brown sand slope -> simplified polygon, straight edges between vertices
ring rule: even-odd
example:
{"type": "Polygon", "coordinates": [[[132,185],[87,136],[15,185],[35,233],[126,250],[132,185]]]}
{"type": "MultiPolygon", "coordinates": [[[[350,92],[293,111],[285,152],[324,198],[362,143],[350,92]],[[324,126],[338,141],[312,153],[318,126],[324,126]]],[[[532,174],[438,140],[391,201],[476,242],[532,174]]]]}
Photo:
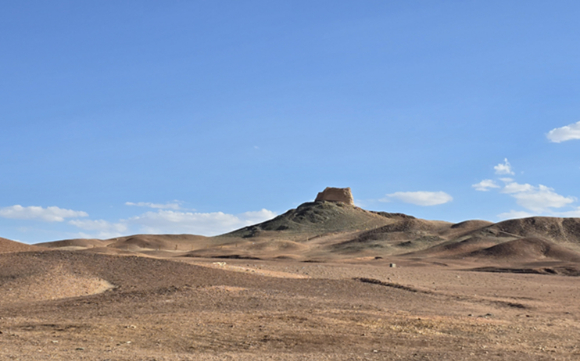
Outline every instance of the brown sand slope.
{"type": "MultiPolygon", "coordinates": [[[[410,253],[425,250],[425,252],[416,255],[445,257],[465,255],[506,242],[522,238],[540,238],[576,251],[580,251],[580,218],[562,218],[536,217],[506,221],[495,224],[480,220],[472,220],[454,224],[448,222],[423,220],[402,214],[394,214],[363,211],[357,208],[329,202],[321,203],[306,203],[271,221],[239,230],[226,235],[232,237],[251,238],[257,241],[290,240],[296,241],[309,245],[301,251],[316,255],[317,259],[331,258],[338,254],[351,257],[370,256],[385,256],[410,253]],[[316,243],[315,239],[323,236],[325,243],[316,243]],[[382,216],[382,221],[375,217],[382,216]]],[[[251,256],[252,252],[248,250],[245,254],[251,256]]],[[[487,253],[483,252],[479,256],[484,257],[487,253]]]]}
{"type": "Polygon", "coordinates": [[[281,239],[256,237],[252,238],[243,239],[237,242],[197,250],[189,252],[183,256],[190,257],[225,258],[255,259],[287,258],[299,258],[307,253],[311,248],[308,244],[281,239]]]}
{"type": "Polygon", "coordinates": [[[454,224],[442,221],[432,221],[420,219],[408,216],[402,216],[393,223],[371,230],[361,233],[356,240],[358,242],[364,242],[376,240],[411,240],[419,238],[431,238],[434,240],[446,240],[460,237],[494,224],[492,222],[477,220],[472,220],[454,224]]]}
{"type": "Polygon", "coordinates": [[[547,239],[559,243],[565,243],[571,246],[580,246],[580,218],[533,217],[518,219],[503,221],[480,230],[481,233],[491,236],[502,237],[514,237],[518,238],[525,237],[538,237],[547,239]]]}
{"type": "Polygon", "coordinates": [[[494,224],[483,221],[469,221],[456,224],[438,235],[449,240],[417,252],[407,254],[411,256],[442,257],[476,257],[482,259],[488,258],[492,260],[503,259],[524,260],[549,258],[565,260],[575,260],[575,257],[567,253],[580,251],[580,219],[574,218],[531,217],[530,218],[510,220],[494,224]],[[544,251],[549,253],[543,254],[544,251]]]}
{"type": "Polygon", "coordinates": [[[418,237],[426,235],[436,237],[441,232],[451,227],[452,223],[437,221],[430,221],[413,218],[402,218],[390,224],[364,232],[357,237],[356,241],[361,242],[365,242],[375,240],[394,240],[403,239],[407,240],[416,236],[418,237]]]}
{"type": "Polygon", "coordinates": [[[545,239],[534,237],[519,238],[510,240],[500,237],[482,237],[474,236],[460,241],[452,240],[418,252],[411,252],[401,256],[406,259],[447,265],[452,264],[469,269],[480,271],[506,273],[528,273],[573,276],[580,276],[580,253],[566,247],[567,243],[559,244],[545,239]]]}
{"type": "Polygon", "coordinates": [[[160,250],[188,250],[195,249],[201,246],[206,246],[209,242],[208,237],[193,235],[184,235],[136,235],[111,239],[107,247],[121,249],[137,249],[160,250]]]}
{"type": "Polygon", "coordinates": [[[50,242],[38,243],[37,246],[42,246],[48,248],[84,248],[105,247],[109,242],[104,240],[96,239],[71,239],[67,240],[63,240],[50,242]]]}
{"type": "Polygon", "coordinates": [[[426,249],[406,254],[406,256],[421,257],[436,257],[443,258],[463,256],[469,253],[497,245],[501,241],[492,237],[479,237],[471,237],[461,241],[453,240],[436,245],[426,249]]]}
{"type": "Polygon", "coordinates": [[[42,249],[38,247],[18,242],[10,240],[4,238],[0,238],[0,253],[18,252],[22,252],[31,251],[42,249]]]}
{"type": "Polygon", "coordinates": [[[171,251],[187,251],[205,247],[213,242],[211,238],[203,236],[183,234],[181,235],[165,235],[144,234],[140,235],[134,235],[103,240],[97,239],[74,239],[57,241],[53,242],[40,243],[37,245],[49,248],[69,250],[82,249],[89,251],[104,253],[118,253],[117,250],[130,251],[150,251],[154,250],[171,251]]]}
{"type": "Polygon", "coordinates": [[[523,238],[503,243],[487,248],[465,254],[464,257],[471,257],[491,259],[513,262],[525,262],[549,259],[570,262],[580,262],[580,254],[566,248],[544,239],[531,237],[529,238],[523,238]]]}
{"type": "Polygon", "coordinates": [[[81,252],[56,250],[56,251],[10,253],[0,254],[0,305],[16,302],[28,302],[84,296],[98,293],[114,288],[122,292],[148,291],[188,285],[210,285],[223,284],[230,285],[247,276],[236,273],[232,275],[228,273],[182,263],[137,256],[120,256],[81,252]]]}
{"type": "Polygon", "coordinates": [[[409,252],[409,250],[416,250],[425,248],[445,241],[445,238],[441,235],[445,232],[453,225],[449,222],[435,221],[429,221],[406,216],[401,216],[393,219],[392,223],[366,231],[360,233],[350,240],[344,241],[332,246],[333,250],[337,252],[349,252],[354,253],[372,249],[375,253],[396,254],[409,252]]]}
{"type": "Polygon", "coordinates": [[[495,223],[487,221],[479,220],[470,220],[454,224],[446,230],[445,229],[444,236],[448,239],[457,238],[466,235],[483,228],[491,226],[495,223]]]}

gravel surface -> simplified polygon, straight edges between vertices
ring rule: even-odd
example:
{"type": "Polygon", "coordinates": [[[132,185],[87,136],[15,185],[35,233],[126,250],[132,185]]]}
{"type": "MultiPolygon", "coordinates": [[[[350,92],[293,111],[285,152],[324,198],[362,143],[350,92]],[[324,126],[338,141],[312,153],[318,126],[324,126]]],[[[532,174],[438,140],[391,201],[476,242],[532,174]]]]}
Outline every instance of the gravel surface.
{"type": "Polygon", "coordinates": [[[157,259],[149,257],[119,256],[63,251],[0,254],[0,360],[11,360],[365,360],[575,360],[580,358],[580,315],[578,278],[554,275],[470,272],[466,264],[438,265],[434,263],[394,259],[320,263],[284,261],[193,259],[157,259]]]}

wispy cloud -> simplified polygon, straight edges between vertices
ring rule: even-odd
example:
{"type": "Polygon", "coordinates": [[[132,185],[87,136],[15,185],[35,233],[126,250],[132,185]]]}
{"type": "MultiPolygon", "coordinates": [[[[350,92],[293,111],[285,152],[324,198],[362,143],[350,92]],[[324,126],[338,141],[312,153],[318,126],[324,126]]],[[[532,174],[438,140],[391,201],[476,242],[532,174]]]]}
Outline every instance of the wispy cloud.
{"type": "Polygon", "coordinates": [[[44,208],[39,206],[30,206],[24,207],[20,205],[8,206],[0,209],[0,217],[12,219],[39,220],[50,222],[61,222],[65,220],[65,218],[72,218],[87,217],[88,215],[86,212],[60,208],[55,206],[48,207],[44,208]]]}
{"type": "Polygon", "coordinates": [[[579,122],[562,127],[553,129],[546,134],[547,138],[552,142],[559,143],[570,140],[575,140],[580,139],[580,120],[579,122]]]}
{"type": "Polygon", "coordinates": [[[510,195],[517,200],[518,204],[528,210],[539,213],[548,212],[555,208],[561,208],[574,202],[576,198],[570,197],[566,197],[559,194],[555,193],[553,189],[543,185],[539,185],[538,187],[533,187],[529,190],[513,193],[510,195]]]}
{"type": "Polygon", "coordinates": [[[552,212],[554,208],[561,208],[570,204],[577,200],[573,197],[567,197],[556,193],[554,189],[543,185],[534,186],[526,183],[524,184],[520,184],[510,179],[506,181],[501,193],[508,194],[516,200],[518,204],[528,210],[538,213],[552,212]]]}
{"type": "Polygon", "coordinates": [[[498,215],[498,218],[502,220],[512,219],[525,218],[535,216],[533,215],[535,214],[524,211],[520,211],[510,210],[512,211],[502,213],[498,215]]]}
{"type": "Polygon", "coordinates": [[[494,180],[488,179],[486,179],[476,184],[473,184],[472,187],[476,189],[478,191],[489,191],[490,189],[497,188],[501,188],[494,180]]]}
{"type": "Polygon", "coordinates": [[[563,217],[580,217],[580,207],[576,207],[575,209],[569,211],[561,212],[558,213],[558,216],[563,217]]]}
{"type": "Polygon", "coordinates": [[[146,207],[156,209],[170,209],[177,210],[181,209],[181,206],[179,201],[176,201],[172,202],[163,204],[146,202],[126,202],[125,205],[129,206],[146,207]]]}
{"type": "Polygon", "coordinates": [[[257,211],[245,212],[237,215],[220,212],[204,213],[177,211],[165,209],[159,209],[115,222],[111,222],[103,220],[71,220],[67,223],[86,231],[82,233],[82,238],[111,238],[134,233],[157,234],[192,234],[210,236],[226,233],[233,230],[268,220],[276,216],[274,212],[264,209],[257,211]]]}
{"type": "Polygon", "coordinates": [[[505,183],[506,183],[504,187],[501,191],[502,193],[511,194],[525,192],[533,192],[535,188],[535,187],[529,184],[520,184],[510,179],[505,181],[505,183]]]}
{"type": "Polygon", "coordinates": [[[385,198],[384,198],[379,201],[385,202],[389,202],[394,199],[402,202],[407,203],[423,206],[431,206],[443,204],[453,201],[453,197],[446,193],[441,191],[437,192],[416,191],[414,192],[398,192],[387,194],[385,198]]]}
{"type": "Polygon", "coordinates": [[[236,215],[220,212],[204,213],[182,212],[167,210],[159,210],[156,212],[147,212],[138,216],[132,217],[124,221],[131,227],[137,227],[141,233],[186,233],[210,236],[221,234],[243,227],[268,220],[276,216],[276,213],[265,209],[253,212],[247,212],[236,215]]]}
{"type": "MultiPolygon", "coordinates": [[[[515,199],[517,204],[525,209],[522,210],[513,210],[499,214],[498,217],[502,219],[529,217],[535,215],[540,215],[561,216],[564,214],[576,214],[575,211],[559,211],[564,207],[572,205],[576,201],[575,197],[560,195],[554,189],[544,185],[535,186],[527,183],[518,183],[512,178],[500,177],[499,180],[503,182],[503,186],[498,185],[497,181],[486,179],[471,186],[479,191],[487,191],[493,188],[498,189],[500,193],[506,194],[515,199]]],[[[514,174],[510,164],[506,158],[503,162],[494,167],[496,174],[502,175],[505,174],[514,174]]]]}
{"type": "Polygon", "coordinates": [[[515,174],[512,169],[511,165],[508,160],[509,159],[505,158],[503,163],[497,164],[494,168],[496,174],[501,175],[513,175],[515,174]]]}
{"type": "Polygon", "coordinates": [[[128,226],[122,222],[117,223],[113,223],[103,220],[72,220],[68,222],[68,223],[77,227],[83,230],[90,231],[96,231],[96,233],[92,235],[85,233],[81,234],[83,238],[99,238],[103,239],[116,237],[121,236],[126,234],[128,230],[128,226]]]}

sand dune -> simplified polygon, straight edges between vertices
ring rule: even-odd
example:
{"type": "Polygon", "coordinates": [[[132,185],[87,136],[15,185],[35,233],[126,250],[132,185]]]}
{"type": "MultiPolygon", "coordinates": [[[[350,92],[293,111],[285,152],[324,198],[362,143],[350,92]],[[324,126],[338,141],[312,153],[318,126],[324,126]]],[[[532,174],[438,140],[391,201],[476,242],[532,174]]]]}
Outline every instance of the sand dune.
{"type": "Polygon", "coordinates": [[[107,247],[121,249],[137,249],[160,250],[174,250],[185,251],[203,247],[211,243],[210,238],[203,236],[181,234],[183,235],[171,235],[136,235],[111,239],[107,247]]]}
{"type": "Polygon", "coordinates": [[[104,247],[110,242],[105,240],[95,239],[71,239],[67,240],[63,240],[50,242],[47,242],[36,244],[47,248],[57,248],[64,249],[68,248],[73,249],[89,248],[98,247],[104,247]]]}
{"type": "Polygon", "coordinates": [[[191,284],[207,285],[222,284],[233,285],[236,281],[236,277],[229,279],[226,273],[216,271],[210,272],[206,268],[194,266],[183,263],[144,257],[108,255],[74,251],[62,251],[57,251],[6,253],[0,255],[0,304],[19,302],[28,302],[84,296],[95,294],[114,288],[133,291],[146,290],[191,284]]]}
{"type": "Polygon", "coordinates": [[[566,248],[544,239],[531,237],[529,238],[523,238],[503,243],[484,249],[471,252],[463,256],[466,256],[514,262],[538,261],[539,260],[550,259],[569,262],[580,262],[580,254],[566,248]]]}
{"type": "Polygon", "coordinates": [[[97,294],[115,287],[106,280],[97,277],[87,276],[81,276],[70,271],[63,269],[62,266],[56,266],[45,270],[40,274],[29,275],[5,282],[0,283],[0,303],[27,302],[32,302],[84,296],[97,294]]]}
{"type": "Polygon", "coordinates": [[[518,238],[525,237],[538,237],[554,241],[560,243],[565,243],[575,247],[580,246],[580,218],[533,217],[518,219],[504,221],[484,228],[479,231],[483,233],[500,237],[514,237],[518,238]]]}
{"type": "Polygon", "coordinates": [[[169,234],[165,235],[145,234],[141,234],[102,240],[98,239],[73,239],[42,243],[36,244],[48,248],[68,250],[80,250],[84,249],[95,252],[116,253],[115,249],[119,250],[138,251],[160,250],[165,251],[187,251],[205,247],[213,243],[219,243],[218,238],[210,238],[203,236],[183,234],[181,235],[173,235],[169,234]]]}
{"type": "Polygon", "coordinates": [[[448,229],[444,230],[443,234],[447,239],[458,238],[471,233],[480,229],[493,225],[495,223],[481,220],[470,220],[451,225],[448,229]]]}
{"type": "Polygon", "coordinates": [[[408,217],[402,217],[389,224],[366,231],[361,232],[351,239],[343,241],[332,246],[333,251],[353,253],[361,252],[366,254],[372,251],[378,256],[383,256],[387,254],[392,254],[405,253],[411,250],[420,250],[445,241],[441,234],[451,227],[451,223],[439,221],[430,221],[408,217]]]}
{"type": "Polygon", "coordinates": [[[453,257],[453,258],[462,257],[466,254],[486,248],[494,246],[499,242],[496,238],[488,237],[489,238],[481,237],[472,237],[459,241],[454,240],[442,243],[432,247],[423,250],[410,253],[406,255],[417,257],[417,256],[446,258],[453,257]]]}
{"type": "Polygon", "coordinates": [[[42,247],[29,245],[3,238],[0,238],[0,253],[17,252],[21,252],[39,250],[43,248],[40,248],[42,247]]]}
{"type": "Polygon", "coordinates": [[[250,238],[240,242],[212,247],[208,247],[194,251],[189,252],[184,256],[191,257],[196,257],[250,259],[268,259],[286,257],[299,259],[309,252],[311,248],[308,244],[281,239],[270,239],[250,238]]]}

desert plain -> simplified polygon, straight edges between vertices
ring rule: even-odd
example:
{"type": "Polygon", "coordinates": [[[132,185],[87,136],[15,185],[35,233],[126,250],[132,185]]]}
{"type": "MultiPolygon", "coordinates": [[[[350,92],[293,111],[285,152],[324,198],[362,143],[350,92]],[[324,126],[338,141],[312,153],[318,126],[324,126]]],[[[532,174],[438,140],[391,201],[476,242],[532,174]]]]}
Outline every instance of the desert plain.
{"type": "Polygon", "coordinates": [[[442,221],[428,221],[397,213],[373,212],[342,202],[324,200],[305,203],[267,222],[215,237],[188,235],[137,235],[108,239],[73,239],[30,245],[0,238],[0,360],[468,360],[580,360],[580,219],[537,217],[495,223],[475,220],[455,224],[442,221]]]}

